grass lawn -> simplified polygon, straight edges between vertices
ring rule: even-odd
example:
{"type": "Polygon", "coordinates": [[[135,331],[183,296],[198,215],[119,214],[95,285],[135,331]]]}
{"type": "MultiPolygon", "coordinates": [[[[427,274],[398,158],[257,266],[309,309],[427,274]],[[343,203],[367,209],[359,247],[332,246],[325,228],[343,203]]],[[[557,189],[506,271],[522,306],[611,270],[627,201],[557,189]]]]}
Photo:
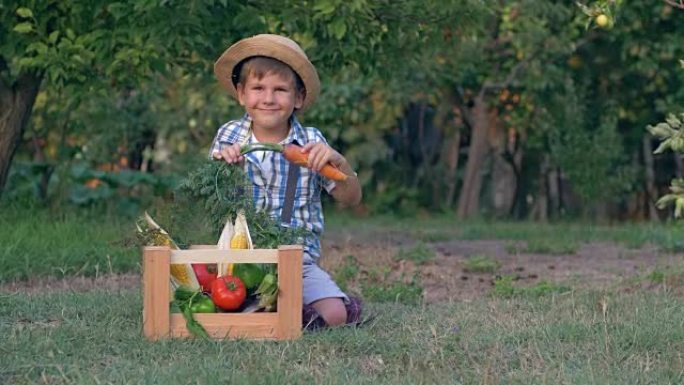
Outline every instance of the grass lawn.
{"type": "MultiPolygon", "coordinates": [[[[131,280],[140,270],[140,251],[133,241],[133,220],[72,213],[56,215],[43,211],[4,210],[0,220],[0,290],[0,327],[0,384],[362,384],[548,384],[684,384],[684,299],[679,289],[684,282],[682,265],[654,271],[645,279],[650,285],[608,285],[603,289],[538,281],[534,286],[518,287],[513,280],[498,280],[489,294],[472,300],[429,304],[421,300],[419,283],[392,282],[391,290],[366,296],[368,312],[377,316],[373,322],[360,329],[344,328],[308,333],[294,342],[167,340],[151,343],[142,338],[142,308],[140,288],[125,285],[105,286],[96,278],[89,290],[31,284],[43,277],[68,279],[126,273],[131,280]],[[29,279],[25,286],[10,286],[12,282],[29,279]]],[[[336,235],[353,228],[353,241],[362,243],[380,234],[394,233],[417,242],[415,248],[406,248],[395,257],[420,266],[439,267],[430,242],[481,239],[524,241],[528,252],[553,254],[555,259],[572,257],[577,244],[595,241],[613,242],[635,248],[648,243],[670,252],[680,249],[678,226],[629,225],[625,226],[592,226],[572,223],[551,225],[475,222],[459,223],[448,216],[401,220],[385,218],[363,219],[332,215],[327,230],[336,235]]],[[[464,260],[472,274],[495,274],[500,265],[487,255],[464,260]]],[[[368,281],[351,256],[335,276],[368,281]]]]}
{"type": "Polygon", "coordinates": [[[172,340],[150,343],[141,338],[141,297],[138,290],[119,290],[81,293],[3,294],[0,298],[0,335],[4,336],[0,349],[0,383],[7,384],[161,384],[308,384],[312,383],[343,384],[519,383],[586,384],[680,384],[684,382],[684,307],[681,299],[663,292],[626,294],[591,292],[573,292],[560,295],[506,299],[491,298],[468,303],[411,307],[399,304],[370,304],[370,311],[378,316],[374,323],[359,329],[348,328],[306,333],[299,341],[287,342],[172,340]]]}

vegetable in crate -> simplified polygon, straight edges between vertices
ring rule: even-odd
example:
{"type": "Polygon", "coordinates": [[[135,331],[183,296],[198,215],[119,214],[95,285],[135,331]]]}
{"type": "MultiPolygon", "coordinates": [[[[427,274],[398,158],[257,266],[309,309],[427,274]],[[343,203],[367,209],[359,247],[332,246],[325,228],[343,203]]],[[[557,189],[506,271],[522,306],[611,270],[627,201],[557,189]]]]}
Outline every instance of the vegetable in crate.
{"type": "MultiPolygon", "coordinates": [[[[173,240],[167,232],[162,228],[151,218],[146,211],[143,216],[136,224],[138,236],[145,246],[167,246],[173,249],[179,249],[178,245],[173,240]]],[[[190,264],[171,264],[170,269],[172,286],[175,287],[182,285],[194,290],[199,289],[200,285],[197,279],[194,271],[190,264]]]]}
{"type": "Polygon", "coordinates": [[[253,291],[260,285],[265,276],[265,273],[263,269],[256,264],[250,263],[239,263],[234,265],[232,275],[237,277],[241,279],[249,293],[253,291]]]}
{"type": "Polygon", "coordinates": [[[215,305],[223,310],[229,311],[238,310],[246,298],[246,290],[244,285],[239,278],[232,276],[220,276],[212,283],[211,298],[215,305]]]}
{"type": "Polygon", "coordinates": [[[217,277],[216,264],[208,264],[199,263],[195,264],[191,264],[200,287],[204,292],[211,293],[211,285],[217,277]]]}
{"type": "Polygon", "coordinates": [[[190,307],[192,313],[215,313],[216,309],[215,305],[211,299],[202,295],[201,297],[194,301],[190,307]]]}
{"type": "MultiPolygon", "coordinates": [[[[192,335],[203,338],[208,338],[209,335],[201,324],[195,320],[193,313],[208,312],[215,312],[215,308],[211,311],[210,305],[206,303],[206,300],[212,301],[203,295],[199,290],[192,289],[182,285],[175,289],[173,303],[178,307],[186,322],[186,327],[192,335]]],[[[213,303],[210,304],[213,308],[213,303]]]]}
{"type": "Polygon", "coordinates": [[[256,291],[257,297],[259,299],[258,306],[268,312],[271,311],[275,311],[277,304],[278,288],[278,284],[276,275],[272,273],[268,273],[263,279],[256,291]]]}
{"type": "MultiPolygon", "coordinates": [[[[242,210],[237,213],[237,215],[234,226],[231,222],[230,217],[227,221],[219,238],[218,245],[217,243],[218,249],[253,249],[252,242],[244,212],[242,210]]],[[[233,269],[236,264],[228,263],[219,263],[218,266],[219,275],[233,275],[233,269]]]]}
{"type": "MultiPolygon", "coordinates": [[[[212,230],[216,236],[223,235],[227,233],[231,235],[226,243],[228,247],[233,234],[233,224],[231,220],[238,217],[238,212],[243,212],[251,232],[252,248],[276,248],[280,245],[302,244],[304,239],[311,235],[306,229],[294,227],[284,227],[266,213],[258,210],[254,207],[252,196],[252,184],[241,167],[221,161],[212,160],[192,171],[181,183],[175,194],[175,200],[193,204],[192,215],[198,215],[207,218],[212,230]],[[226,226],[231,229],[226,231],[226,226]]],[[[191,221],[186,221],[179,226],[185,225],[191,221]]]]}

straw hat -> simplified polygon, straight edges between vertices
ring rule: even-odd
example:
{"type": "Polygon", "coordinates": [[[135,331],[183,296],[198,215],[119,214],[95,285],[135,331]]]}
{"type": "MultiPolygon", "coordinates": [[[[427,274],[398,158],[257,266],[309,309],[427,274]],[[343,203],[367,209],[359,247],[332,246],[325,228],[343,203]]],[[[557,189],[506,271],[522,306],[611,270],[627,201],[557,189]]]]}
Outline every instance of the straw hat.
{"type": "Polygon", "coordinates": [[[274,58],[287,64],[298,74],[302,81],[306,90],[306,94],[302,106],[299,111],[305,110],[313,104],[320,92],[320,81],[316,70],[300,46],[290,39],[282,36],[269,34],[260,34],[237,42],[227,49],[214,64],[214,72],[219,82],[231,95],[237,99],[237,93],[236,86],[239,74],[232,73],[236,66],[245,59],[254,56],[262,56],[274,58]]]}

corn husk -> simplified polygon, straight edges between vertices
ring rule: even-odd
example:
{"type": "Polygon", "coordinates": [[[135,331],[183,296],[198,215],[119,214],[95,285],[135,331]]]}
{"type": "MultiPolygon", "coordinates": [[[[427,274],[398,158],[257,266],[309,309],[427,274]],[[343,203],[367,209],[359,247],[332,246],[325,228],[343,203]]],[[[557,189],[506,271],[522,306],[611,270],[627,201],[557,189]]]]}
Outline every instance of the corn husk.
{"type": "MultiPolygon", "coordinates": [[[[167,246],[173,249],[180,249],[179,247],[167,232],[153,220],[149,214],[145,211],[141,224],[136,224],[139,235],[144,239],[146,245],[151,246],[167,246]]],[[[186,286],[194,290],[199,290],[200,287],[191,264],[170,264],[171,284],[173,290],[181,285],[186,286]]]]}
{"type": "MultiPolygon", "coordinates": [[[[253,245],[245,215],[243,211],[239,211],[236,216],[235,223],[232,225],[230,218],[227,221],[217,243],[218,249],[253,249],[253,245]]],[[[218,266],[218,275],[232,275],[233,265],[232,263],[220,263],[218,266]]]]}

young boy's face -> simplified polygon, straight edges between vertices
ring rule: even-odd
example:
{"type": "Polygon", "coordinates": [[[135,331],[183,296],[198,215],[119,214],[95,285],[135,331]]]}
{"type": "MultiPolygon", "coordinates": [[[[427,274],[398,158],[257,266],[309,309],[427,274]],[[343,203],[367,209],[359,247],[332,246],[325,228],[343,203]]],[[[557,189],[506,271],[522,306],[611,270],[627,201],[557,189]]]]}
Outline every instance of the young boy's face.
{"type": "Polygon", "coordinates": [[[295,108],[301,108],[304,99],[301,93],[296,91],[294,79],[289,78],[273,73],[267,73],[261,78],[251,75],[247,77],[245,83],[238,83],[236,88],[239,102],[245,109],[252,119],[252,128],[256,130],[267,131],[272,134],[287,134],[289,128],[288,124],[289,119],[295,108]]]}

